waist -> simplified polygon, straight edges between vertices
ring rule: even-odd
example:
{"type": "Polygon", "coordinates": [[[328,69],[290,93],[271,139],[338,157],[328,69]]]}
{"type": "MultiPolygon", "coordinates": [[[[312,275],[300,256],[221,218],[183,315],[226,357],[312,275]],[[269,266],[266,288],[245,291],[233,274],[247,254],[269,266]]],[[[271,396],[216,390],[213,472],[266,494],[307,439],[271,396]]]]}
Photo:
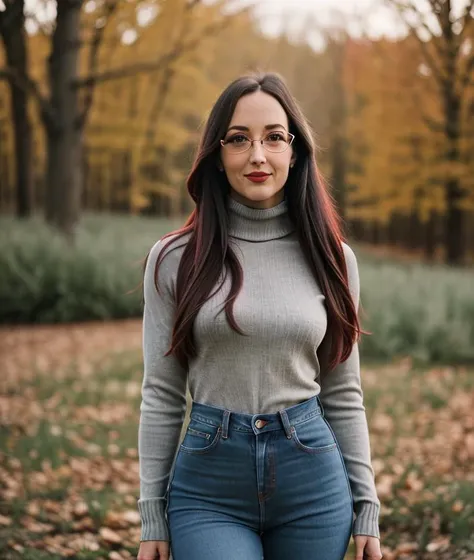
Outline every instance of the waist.
{"type": "Polygon", "coordinates": [[[243,432],[249,432],[260,433],[283,429],[287,432],[290,425],[295,426],[308,420],[313,417],[324,413],[319,397],[316,395],[304,401],[290,407],[284,408],[276,413],[264,413],[250,414],[238,412],[193,401],[190,414],[190,417],[199,421],[218,427],[222,427],[224,432],[235,430],[243,432]]]}

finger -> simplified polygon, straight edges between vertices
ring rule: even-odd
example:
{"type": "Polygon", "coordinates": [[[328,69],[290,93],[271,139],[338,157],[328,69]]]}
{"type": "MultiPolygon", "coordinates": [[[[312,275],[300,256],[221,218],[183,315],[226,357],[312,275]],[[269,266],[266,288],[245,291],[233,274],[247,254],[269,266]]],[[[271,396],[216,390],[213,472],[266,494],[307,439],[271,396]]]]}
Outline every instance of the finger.
{"type": "Polygon", "coordinates": [[[159,560],[169,560],[169,543],[167,542],[160,542],[158,545],[158,556],[159,560]]]}

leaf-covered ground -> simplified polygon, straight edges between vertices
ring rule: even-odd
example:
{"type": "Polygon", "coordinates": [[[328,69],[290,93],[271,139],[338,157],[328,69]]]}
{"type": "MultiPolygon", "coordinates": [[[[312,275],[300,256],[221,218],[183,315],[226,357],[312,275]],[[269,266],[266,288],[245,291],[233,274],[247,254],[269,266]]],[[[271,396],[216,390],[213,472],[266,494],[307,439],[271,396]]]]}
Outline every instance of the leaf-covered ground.
{"type": "MultiPolygon", "coordinates": [[[[137,431],[141,379],[141,325],[139,321],[122,321],[112,323],[62,326],[2,328],[0,334],[0,558],[46,560],[65,558],[123,560],[135,557],[140,531],[136,502],[138,490],[137,431]]],[[[447,367],[416,371],[407,359],[400,364],[363,367],[364,394],[371,435],[373,461],[382,508],[381,525],[384,560],[474,559],[474,371],[447,367]]]]}

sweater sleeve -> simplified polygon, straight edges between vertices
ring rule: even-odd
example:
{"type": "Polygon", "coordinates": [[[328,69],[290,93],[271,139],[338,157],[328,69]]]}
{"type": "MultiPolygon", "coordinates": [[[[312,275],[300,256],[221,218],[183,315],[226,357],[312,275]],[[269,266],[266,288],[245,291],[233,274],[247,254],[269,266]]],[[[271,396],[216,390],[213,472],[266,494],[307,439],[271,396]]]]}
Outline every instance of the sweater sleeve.
{"type": "MultiPolygon", "coordinates": [[[[340,447],[348,475],[353,496],[355,517],[353,528],[353,535],[366,535],[380,538],[378,522],[380,502],[377,496],[372,465],[368,428],[361,385],[359,351],[358,345],[356,342],[348,359],[337,366],[322,377],[320,397],[325,416],[333,431],[340,447]]],[[[343,244],[348,274],[350,290],[357,309],[359,305],[360,282],[357,261],[353,252],[347,245],[343,244]]]]}
{"type": "Polygon", "coordinates": [[[173,294],[174,276],[177,269],[177,260],[174,251],[164,257],[159,267],[158,278],[159,294],[154,284],[156,259],[169,238],[157,242],[150,251],[144,274],[143,351],[144,371],[138,435],[140,494],[138,505],[141,518],[141,541],[156,540],[169,540],[169,533],[165,517],[166,505],[166,493],[173,460],[178,445],[186,408],[186,387],[187,373],[173,355],[164,356],[170,346],[175,313],[173,294]]]}

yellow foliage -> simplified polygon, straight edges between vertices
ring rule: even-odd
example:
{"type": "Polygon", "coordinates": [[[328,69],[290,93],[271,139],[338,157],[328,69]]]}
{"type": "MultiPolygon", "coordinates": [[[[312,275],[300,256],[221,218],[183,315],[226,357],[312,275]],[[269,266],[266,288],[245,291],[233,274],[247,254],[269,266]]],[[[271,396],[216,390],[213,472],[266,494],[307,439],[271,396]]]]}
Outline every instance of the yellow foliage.
{"type": "MultiPolygon", "coordinates": [[[[103,178],[102,187],[105,191],[110,188],[112,154],[125,151],[129,152],[132,207],[140,208],[147,203],[147,193],[158,189],[160,193],[173,197],[185,175],[182,169],[176,169],[173,156],[197,141],[196,125],[201,122],[222,85],[220,72],[211,73],[208,66],[215,52],[221,52],[225,42],[218,30],[226,16],[222,14],[222,1],[211,4],[198,3],[190,10],[188,0],[129,0],[118,2],[115,10],[106,10],[112,3],[86,3],[81,18],[81,46],[79,62],[79,77],[133,68],[144,63],[156,64],[155,69],[144,72],[128,73],[112,80],[98,81],[94,91],[93,103],[88,117],[84,140],[89,168],[92,173],[103,178]],[[159,163],[163,181],[153,181],[142,176],[143,167],[159,163]],[[98,38],[101,42],[95,64],[91,67],[91,57],[98,38]],[[174,52],[178,53],[171,58],[165,58],[174,52]],[[180,50],[192,43],[192,48],[180,50]],[[166,157],[156,156],[161,151],[166,157]]],[[[51,37],[40,33],[28,37],[31,76],[38,83],[41,94],[48,99],[48,60],[51,50],[51,37]]],[[[36,152],[37,175],[44,169],[46,156],[46,144],[39,110],[32,111],[36,152]]],[[[0,83],[0,117],[9,115],[8,89],[5,83],[0,83]]],[[[2,150],[13,153],[10,125],[4,133],[2,150]]],[[[229,19],[224,33],[231,32],[234,24],[242,30],[242,16],[238,15],[229,19]]],[[[87,88],[80,90],[80,105],[86,98],[87,88]]],[[[238,73],[238,64],[230,70],[238,73]]],[[[247,29],[247,35],[254,33],[247,29]]]]}
{"type": "MultiPolygon", "coordinates": [[[[349,192],[348,215],[367,220],[384,220],[394,212],[409,215],[415,210],[422,220],[426,220],[432,210],[443,212],[446,206],[443,183],[452,178],[459,179],[468,191],[472,194],[472,184],[467,183],[474,172],[472,158],[464,159],[473,142],[463,138],[460,144],[462,162],[447,162],[445,157],[447,146],[443,132],[430,128],[432,122],[442,123],[443,116],[432,78],[420,75],[421,56],[418,46],[412,38],[400,41],[350,42],[347,52],[345,81],[349,108],[347,131],[350,164],[349,181],[355,188],[349,192]]],[[[463,204],[464,209],[469,207],[469,196],[463,204]]]]}
{"type": "MultiPolygon", "coordinates": [[[[96,10],[84,10],[82,17],[79,74],[83,77],[160,61],[152,71],[129,73],[117,79],[97,82],[85,132],[88,164],[95,176],[102,176],[104,193],[110,188],[116,172],[114,154],[127,154],[130,205],[137,211],[147,205],[149,193],[158,193],[175,201],[184,193],[184,182],[202,124],[221,89],[239,74],[257,69],[279,71],[285,78],[314,129],[318,152],[318,163],[325,175],[331,175],[334,162],[334,145],[344,143],[347,168],[347,216],[385,225],[394,213],[408,215],[415,212],[425,221],[432,211],[444,212],[446,204],[443,184],[449,177],[459,179],[468,194],[463,202],[463,208],[472,208],[474,196],[473,176],[474,126],[470,105],[473,101],[472,89],[462,108],[463,136],[459,144],[460,162],[446,163],[447,146],[444,134],[431,129],[427,122],[443,123],[442,107],[433,77],[421,71],[423,59],[415,39],[367,41],[348,39],[346,43],[330,40],[323,52],[316,52],[307,45],[292,43],[284,36],[270,39],[257,32],[250,14],[245,11],[231,17],[222,31],[209,31],[209,26],[217,26],[224,18],[221,12],[224,1],[212,3],[200,2],[190,10],[188,0],[119,0],[116,10],[108,13],[98,1],[96,10]],[[102,36],[96,67],[90,68],[91,50],[98,35],[102,36]],[[162,58],[195,41],[195,46],[170,59],[162,58]],[[145,169],[154,169],[146,177],[145,169]]],[[[50,37],[39,34],[29,37],[31,75],[38,82],[42,95],[48,96],[47,63],[51,48],[50,37]]],[[[11,127],[4,123],[9,113],[8,87],[0,82],[0,119],[7,153],[13,153],[11,127]]],[[[39,169],[44,169],[46,154],[44,130],[36,110],[31,112],[34,129],[35,156],[39,169]]],[[[87,90],[81,89],[81,104],[87,90]]]]}

